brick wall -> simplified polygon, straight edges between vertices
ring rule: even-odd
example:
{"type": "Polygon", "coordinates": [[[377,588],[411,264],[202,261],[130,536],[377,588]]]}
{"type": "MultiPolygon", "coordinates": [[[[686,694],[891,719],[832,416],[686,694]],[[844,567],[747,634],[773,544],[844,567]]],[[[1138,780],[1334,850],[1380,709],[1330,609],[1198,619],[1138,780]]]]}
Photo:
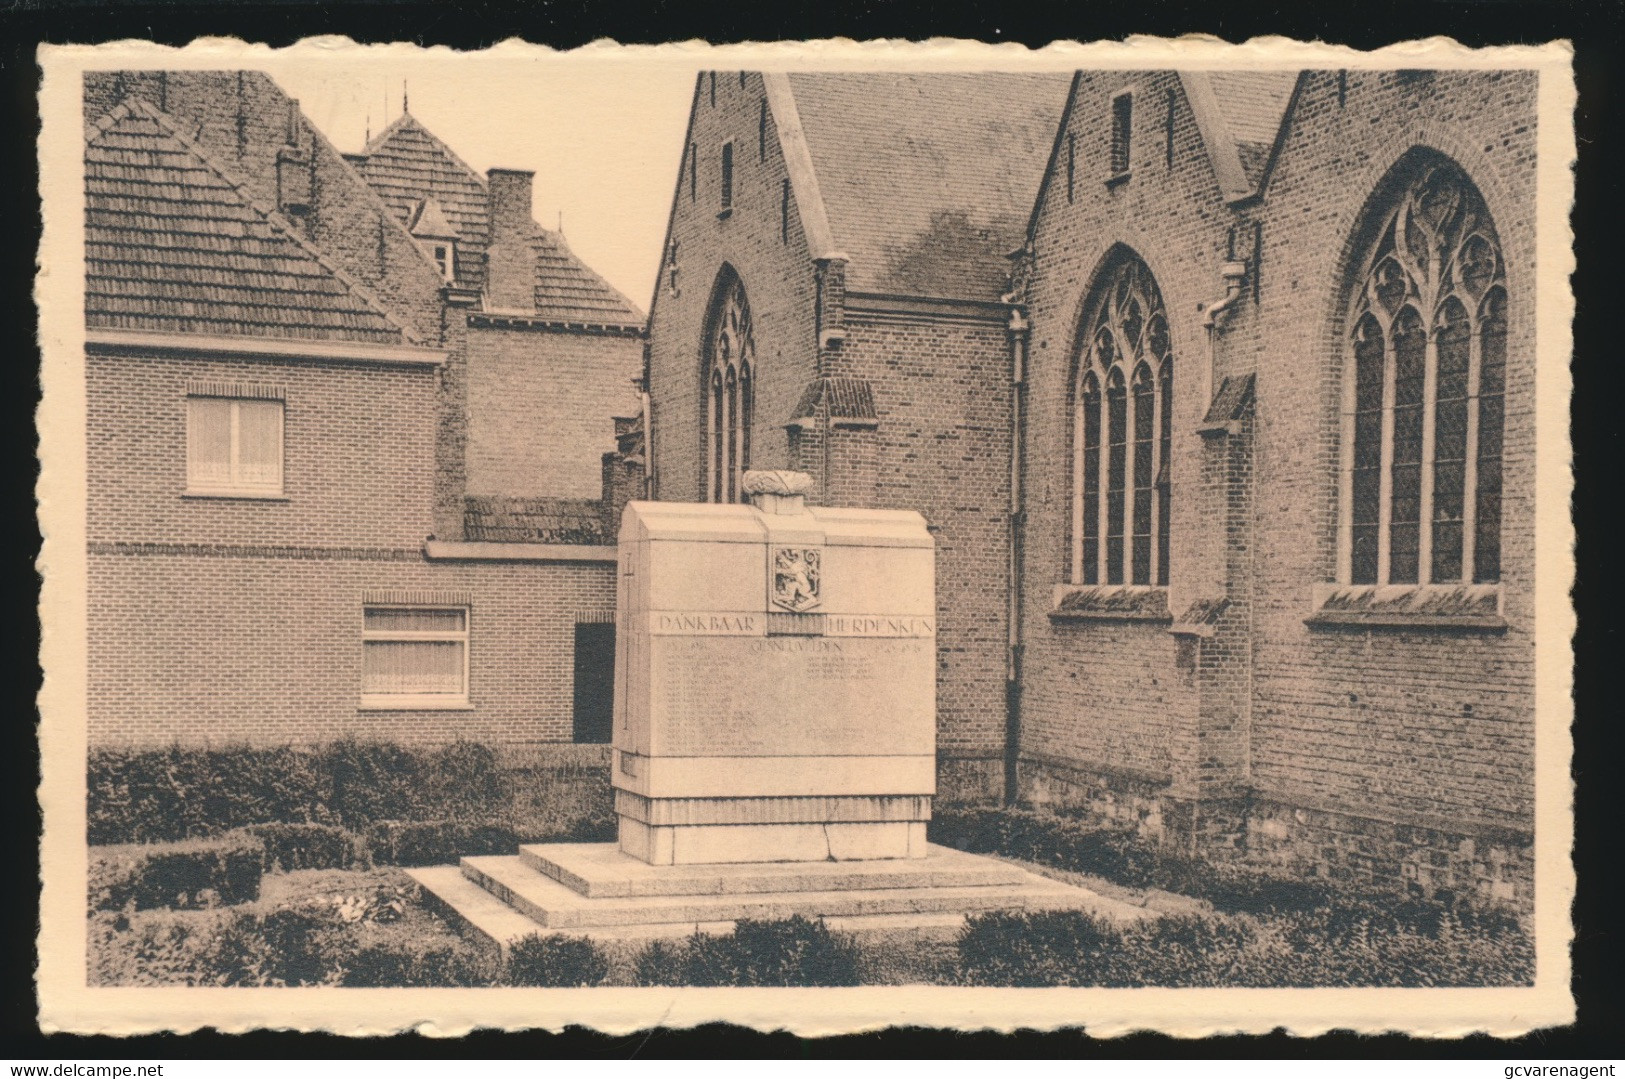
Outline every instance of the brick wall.
{"type": "Polygon", "coordinates": [[[669,225],[668,246],[676,242],[677,287],[672,289],[670,266],[664,264],[650,308],[649,360],[653,414],[656,497],[678,501],[699,499],[702,493],[700,383],[707,314],[718,278],[726,264],[738,273],[749,301],[756,354],[756,385],[751,465],[756,468],[790,468],[788,436],[784,428],[806,384],[817,375],[814,272],[795,199],[791,198],[787,224],[780,220],[787,174],[774,121],[769,117],[764,158],[758,155],[763,84],[759,75],[747,75],[743,87],[735,74],[721,74],[716,81],[716,104],[712,106],[705,74],[697,81],[688,142],[697,152],[697,180],[691,196],[689,150],[682,161],[669,225]],[[720,218],[720,147],[728,138],[735,142],[732,212],[720,218]]]}
{"type": "Polygon", "coordinates": [[[281,557],[93,554],[89,564],[89,738],[92,745],[211,741],[265,744],[324,740],[342,735],[431,742],[461,737],[509,744],[572,739],[574,628],[578,614],[614,608],[614,564],[426,564],[420,559],[363,560],[283,551],[281,557]],[[379,589],[425,589],[466,593],[470,596],[469,710],[364,711],[359,708],[363,596],[379,589]]]}
{"type": "MultiPolygon", "coordinates": [[[[1444,836],[1452,845],[1489,826],[1527,837],[1532,811],[1533,342],[1534,76],[1527,73],[1381,73],[1325,71],[1306,76],[1263,200],[1237,209],[1224,204],[1179,80],[1170,72],[1085,72],[1080,77],[1068,122],[1077,149],[1070,199],[1062,156],[1037,219],[1032,287],[1023,754],[1031,758],[1029,792],[1056,788],[1054,761],[1091,777],[1073,785],[1084,792],[1127,766],[1138,777],[1176,781],[1192,768],[1226,769],[1251,796],[1254,853],[1347,867],[1374,854],[1393,872],[1418,834],[1444,836]],[[1501,606],[1509,627],[1504,633],[1310,628],[1314,585],[1334,580],[1343,328],[1340,319],[1360,216],[1392,167],[1413,147],[1427,147],[1454,160],[1479,187],[1494,218],[1508,266],[1510,312],[1501,606]],[[1196,651],[1198,699],[1191,708],[1178,705],[1179,643],[1162,626],[1052,623],[1046,615],[1067,563],[1071,442],[1068,392],[1079,320],[1093,277],[1116,244],[1145,260],[1165,299],[1176,361],[1170,609],[1175,615],[1219,585],[1233,603],[1196,651]],[[1236,230],[1246,257],[1255,225],[1262,231],[1255,275],[1218,337],[1214,376],[1256,374],[1255,412],[1244,433],[1217,437],[1231,449],[1205,451],[1195,429],[1209,403],[1199,394],[1208,348],[1195,308],[1224,294],[1218,271],[1236,230]],[[1130,178],[1109,186],[1110,95],[1132,80],[1138,89],[1130,178]],[[1221,742],[1179,759],[1174,740],[1192,732],[1221,742]],[[1251,508],[1234,518],[1236,483],[1251,474],[1251,508]],[[1405,821],[1405,836],[1372,820],[1405,821]],[[1172,90],[1171,151],[1164,101],[1172,90]],[[1215,535],[1219,512],[1228,513],[1221,544],[1215,535]]],[[[1502,851],[1508,874],[1524,862],[1502,851]]]]}
{"type": "Polygon", "coordinates": [[[636,413],[637,395],[633,382],[642,368],[642,345],[640,337],[538,329],[503,329],[476,326],[468,329],[468,398],[467,493],[478,496],[554,496],[576,498],[601,497],[601,455],[615,448],[613,417],[636,413]]]}
{"type": "Polygon", "coordinates": [[[936,530],[938,631],[938,755],[945,757],[1002,757],[1005,737],[1010,416],[1009,347],[1002,319],[888,317],[847,312],[848,336],[830,375],[868,379],[873,389],[879,425],[874,434],[876,464],[865,471],[861,457],[848,457],[848,467],[872,476],[873,498],[853,504],[918,510],[936,530]]]}
{"type": "Polygon", "coordinates": [[[86,359],[88,506],[88,539],[92,542],[187,544],[274,544],[315,548],[356,547],[418,550],[431,530],[430,499],[434,464],[431,452],[437,375],[434,368],[282,361],[173,359],[96,354],[86,359]],[[187,385],[194,380],[256,383],[285,392],[283,500],[184,497],[187,484],[187,385]]]}

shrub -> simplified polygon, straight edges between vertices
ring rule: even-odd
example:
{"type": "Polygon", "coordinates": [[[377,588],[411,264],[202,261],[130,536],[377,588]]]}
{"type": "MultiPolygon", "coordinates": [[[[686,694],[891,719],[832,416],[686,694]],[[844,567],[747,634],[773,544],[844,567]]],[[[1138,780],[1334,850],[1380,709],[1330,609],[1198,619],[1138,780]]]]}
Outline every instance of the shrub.
{"type": "Polygon", "coordinates": [[[368,863],[368,852],[361,837],[339,826],[310,823],[291,823],[273,822],[245,826],[242,832],[259,840],[264,848],[263,863],[265,870],[347,869],[368,863]]]}
{"type": "Polygon", "coordinates": [[[228,986],[305,986],[338,984],[344,971],[345,930],[330,907],[306,906],[275,909],[267,912],[239,911],[223,924],[204,955],[204,965],[211,983],[228,986]]]}
{"type": "Polygon", "coordinates": [[[577,987],[598,985],[608,973],[609,963],[602,949],[592,939],[554,934],[545,935],[533,934],[515,941],[510,947],[504,976],[509,984],[521,986],[577,987]]]}
{"type": "Polygon", "coordinates": [[[813,921],[798,915],[782,920],[739,920],[732,935],[715,936],[698,932],[680,944],[658,940],[641,951],[634,965],[639,985],[679,984],[690,986],[849,986],[858,984],[858,949],[848,936],[832,933],[822,921],[813,921]]]}
{"type": "Polygon", "coordinates": [[[977,985],[1159,987],[1474,986],[1529,984],[1534,953],[1526,936],[1503,925],[1468,924],[1449,911],[1417,920],[1406,914],[1386,917],[1370,908],[1336,906],[1318,911],[1257,916],[1211,914],[1170,916],[1119,925],[1083,912],[999,912],[972,917],[957,940],[961,980],[977,985]]]}
{"type": "Polygon", "coordinates": [[[211,913],[158,910],[135,915],[107,912],[92,914],[88,929],[88,983],[92,985],[152,986],[209,984],[205,955],[218,928],[211,913]]]}
{"type": "Polygon", "coordinates": [[[331,819],[325,810],[326,794],[314,751],[287,746],[267,749],[234,746],[222,748],[172,746],[160,749],[97,748],[88,758],[87,835],[91,844],[172,841],[213,834],[242,825],[272,821],[319,821],[331,819]]]}
{"type": "Polygon", "coordinates": [[[493,961],[466,942],[457,940],[425,939],[415,935],[392,935],[392,939],[362,944],[345,959],[340,984],[349,987],[466,987],[491,985],[496,981],[493,961]]]}
{"type": "Polygon", "coordinates": [[[183,908],[238,904],[258,898],[263,870],[264,849],[257,839],[239,834],[214,838],[142,845],[127,845],[92,848],[89,869],[89,903],[92,910],[148,909],[167,906],[183,908]]]}
{"type": "Polygon", "coordinates": [[[507,826],[492,824],[476,824],[443,820],[416,821],[388,820],[375,823],[366,832],[367,845],[373,859],[380,864],[414,866],[453,863],[465,855],[510,854],[517,850],[518,840],[507,826]]]}
{"type": "Polygon", "coordinates": [[[452,820],[474,824],[503,822],[527,842],[569,839],[600,841],[614,838],[614,819],[607,770],[599,764],[512,769],[491,747],[466,740],[429,748],[347,738],[316,747],[168,747],[157,749],[98,748],[89,755],[87,815],[88,835],[91,844],[170,841],[218,834],[241,826],[279,824],[337,824],[359,833],[381,820],[452,820]]]}

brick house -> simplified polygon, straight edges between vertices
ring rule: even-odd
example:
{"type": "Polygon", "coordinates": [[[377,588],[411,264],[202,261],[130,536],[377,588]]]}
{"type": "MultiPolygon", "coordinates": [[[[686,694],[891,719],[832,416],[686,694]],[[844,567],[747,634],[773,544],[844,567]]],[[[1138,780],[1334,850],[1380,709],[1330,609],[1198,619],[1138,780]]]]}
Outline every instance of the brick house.
{"type": "Polygon", "coordinates": [[[356,157],[339,153],[267,77],[257,72],[98,72],[85,76],[90,734],[92,744],[309,741],[349,734],[417,741],[464,736],[512,744],[606,740],[614,590],[612,522],[641,473],[617,453],[613,416],[635,409],[642,315],[529,218],[529,174],[495,169],[487,180],[474,175],[408,115],[356,157]]]}
{"type": "Polygon", "coordinates": [[[1065,75],[815,74],[708,72],[696,84],[656,293],[651,303],[647,368],[653,497],[669,500],[733,501],[745,468],[792,468],[813,475],[815,503],[918,509],[931,522],[939,543],[939,776],[943,793],[995,794],[1004,771],[1007,674],[1011,361],[1008,255],[1018,248],[1065,98],[1065,75]]]}

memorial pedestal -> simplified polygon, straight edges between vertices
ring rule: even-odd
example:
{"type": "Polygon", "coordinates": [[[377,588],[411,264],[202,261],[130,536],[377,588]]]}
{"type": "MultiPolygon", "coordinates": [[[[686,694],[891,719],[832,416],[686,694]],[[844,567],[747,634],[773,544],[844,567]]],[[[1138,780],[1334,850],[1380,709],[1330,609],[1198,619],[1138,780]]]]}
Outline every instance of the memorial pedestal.
{"type": "Polygon", "coordinates": [[[824,918],[843,928],[959,925],[967,913],[1001,909],[1082,909],[1128,919],[1146,912],[989,858],[932,846],[925,839],[935,781],[935,620],[933,539],[919,513],[803,506],[807,477],[793,473],[746,473],[751,506],[632,502],[624,512],[620,536],[612,780],[619,823],[617,844],[546,844],[522,847],[516,856],[466,857],[460,865],[408,871],[447,911],[501,947],[529,933],[562,932],[609,936],[684,935],[697,929],[726,932],[738,919],[824,918]]]}
{"type": "Polygon", "coordinates": [[[449,915],[500,949],[532,933],[560,933],[608,938],[683,936],[695,931],[728,932],[738,919],[777,919],[794,915],[825,920],[836,929],[957,928],[966,914],[1003,909],[1076,909],[1124,920],[1147,916],[1144,909],[1046,878],[991,858],[929,845],[915,858],[858,861],[652,866],[620,851],[616,844],[541,844],[521,847],[518,856],[465,857],[460,865],[407,870],[449,915]]]}

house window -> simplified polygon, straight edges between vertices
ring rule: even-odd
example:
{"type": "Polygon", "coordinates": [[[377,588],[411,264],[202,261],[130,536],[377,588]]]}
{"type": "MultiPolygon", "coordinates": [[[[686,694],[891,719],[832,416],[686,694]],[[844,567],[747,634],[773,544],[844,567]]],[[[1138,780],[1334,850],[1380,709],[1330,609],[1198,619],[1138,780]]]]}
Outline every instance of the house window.
{"type": "Polygon", "coordinates": [[[731,210],[733,203],[734,171],[734,144],[731,140],[722,144],[720,163],[720,183],[721,207],[723,211],[731,210]]]}
{"type": "Polygon", "coordinates": [[[1110,154],[1110,167],[1113,178],[1124,176],[1130,172],[1133,94],[1126,91],[1113,96],[1111,104],[1112,124],[1110,154]]]}
{"type": "Polygon", "coordinates": [[[410,708],[467,707],[468,701],[469,613],[467,607],[369,606],[364,608],[362,670],[362,706],[369,708],[410,708]]]}
{"type": "Polygon", "coordinates": [[[281,496],[283,489],[283,449],[284,401],[268,399],[194,395],[187,398],[188,493],[257,496],[281,496]]]}
{"type": "Polygon", "coordinates": [[[1158,288],[1142,261],[1124,254],[1106,272],[1091,299],[1074,391],[1071,580],[1077,584],[1167,585],[1170,556],[1170,468],[1173,365],[1165,312],[1158,288]]]}
{"type": "Polygon", "coordinates": [[[749,307],[741,281],[729,271],[717,288],[705,354],[705,367],[702,382],[703,451],[702,500],[712,502],[734,502],[742,500],[742,475],[749,467],[754,407],[754,345],[749,307]]]}
{"type": "Polygon", "coordinates": [[[443,279],[448,282],[453,279],[455,271],[455,251],[454,244],[449,241],[435,241],[430,246],[431,255],[443,279]]]}
{"type": "Polygon", "coordinates": [[[1419,168],[1394,199],[1381,207],[1351,293],[1343,415],[1344,449],[1341,486],[1340,579],[1354,585],[1491,583],[1499,580],[1504,372],[1506,359],[1506,279],[1498,239],[1486,206],[1469,179],[1451,164],[1419,168]]]}

